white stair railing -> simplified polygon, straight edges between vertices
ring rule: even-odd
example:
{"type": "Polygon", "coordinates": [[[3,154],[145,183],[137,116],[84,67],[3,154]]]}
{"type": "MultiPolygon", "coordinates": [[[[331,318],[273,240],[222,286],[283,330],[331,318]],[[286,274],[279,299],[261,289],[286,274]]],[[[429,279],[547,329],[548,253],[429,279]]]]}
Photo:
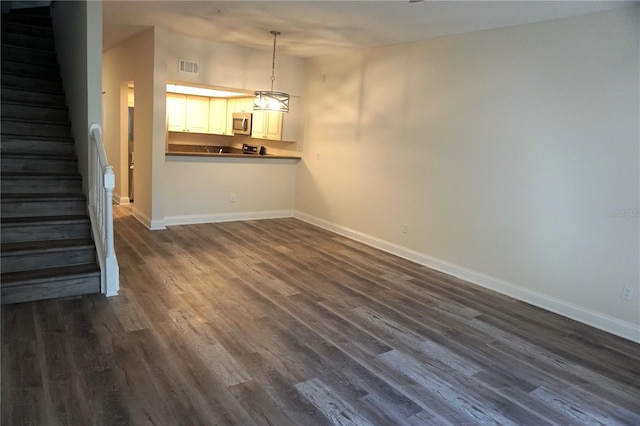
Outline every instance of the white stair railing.
{"type": "Polygon", "coordinates": [[[102,141],[102,130],[99,124],[92,123],[89,129],[89,204],[88,208],[101,271],[101,292],[107,296],[114,296],[118,294],[119,288],[119,269],[115,253],[114,243],[112,194],[115,184],[115,177],[112,166],[108,164],[102,141]]]}

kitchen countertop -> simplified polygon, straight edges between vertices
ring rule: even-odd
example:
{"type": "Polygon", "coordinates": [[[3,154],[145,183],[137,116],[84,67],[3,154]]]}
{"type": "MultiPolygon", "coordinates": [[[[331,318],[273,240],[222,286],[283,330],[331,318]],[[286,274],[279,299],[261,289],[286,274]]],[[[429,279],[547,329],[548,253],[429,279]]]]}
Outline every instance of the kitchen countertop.
{"type": "Polygon", "coordinates": [[[239,158],[274,159],[301,159],[300,156],[266,154],[264,155],[243,153],[242,149],[225,146],[190,145],[169,144],[165,155],[180,156],[216,157],[239,158]],[[220,152],[221,148],[223,152],[220,152]]]}

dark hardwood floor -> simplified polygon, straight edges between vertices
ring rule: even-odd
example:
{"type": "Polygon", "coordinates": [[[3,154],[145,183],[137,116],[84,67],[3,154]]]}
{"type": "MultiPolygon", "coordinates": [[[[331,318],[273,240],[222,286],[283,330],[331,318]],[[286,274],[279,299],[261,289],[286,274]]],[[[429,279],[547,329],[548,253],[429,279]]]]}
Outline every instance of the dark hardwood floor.
{"type": "Polygon", "coordinates": [[[108,299],[98,295],[2,306],[2,425],[397,425],[482,424],[525,425],[640,424],[640,345],[633,343],[445,275],[295,220],[284,219],[170,227],[167,231],[148,231],[129,215],[126,206],[116,208],[116,243],[121,275],[121,295],[108,299]]]}

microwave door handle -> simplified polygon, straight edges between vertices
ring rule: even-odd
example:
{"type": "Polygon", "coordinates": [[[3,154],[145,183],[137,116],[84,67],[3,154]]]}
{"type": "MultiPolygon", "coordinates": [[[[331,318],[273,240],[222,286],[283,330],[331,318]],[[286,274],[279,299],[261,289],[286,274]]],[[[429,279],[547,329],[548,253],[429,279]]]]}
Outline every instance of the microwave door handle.
{"type": "Polygon", "coordinates": [[[242,125],[243,131],[247,131],[248,129],[247,130],[248,125],[248,121],[247,118],[243,118],[242,121],[242,125]]]}

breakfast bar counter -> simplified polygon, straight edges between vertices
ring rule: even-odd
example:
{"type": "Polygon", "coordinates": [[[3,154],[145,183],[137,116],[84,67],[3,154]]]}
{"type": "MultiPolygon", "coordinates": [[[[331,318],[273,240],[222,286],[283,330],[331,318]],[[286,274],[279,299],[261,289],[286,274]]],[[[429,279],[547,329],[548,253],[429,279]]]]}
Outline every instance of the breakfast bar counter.
{"type": "Polygon", "coordinates": [[[298,160],[302,157],[292,155],[247,153],[243,151],[243,149],[226,146],[192,145],[180,144],[169,144],[165,155],[168,156],[205,157],[219,157],[234,158],[257,159],[289,159],[298,160]]]}

